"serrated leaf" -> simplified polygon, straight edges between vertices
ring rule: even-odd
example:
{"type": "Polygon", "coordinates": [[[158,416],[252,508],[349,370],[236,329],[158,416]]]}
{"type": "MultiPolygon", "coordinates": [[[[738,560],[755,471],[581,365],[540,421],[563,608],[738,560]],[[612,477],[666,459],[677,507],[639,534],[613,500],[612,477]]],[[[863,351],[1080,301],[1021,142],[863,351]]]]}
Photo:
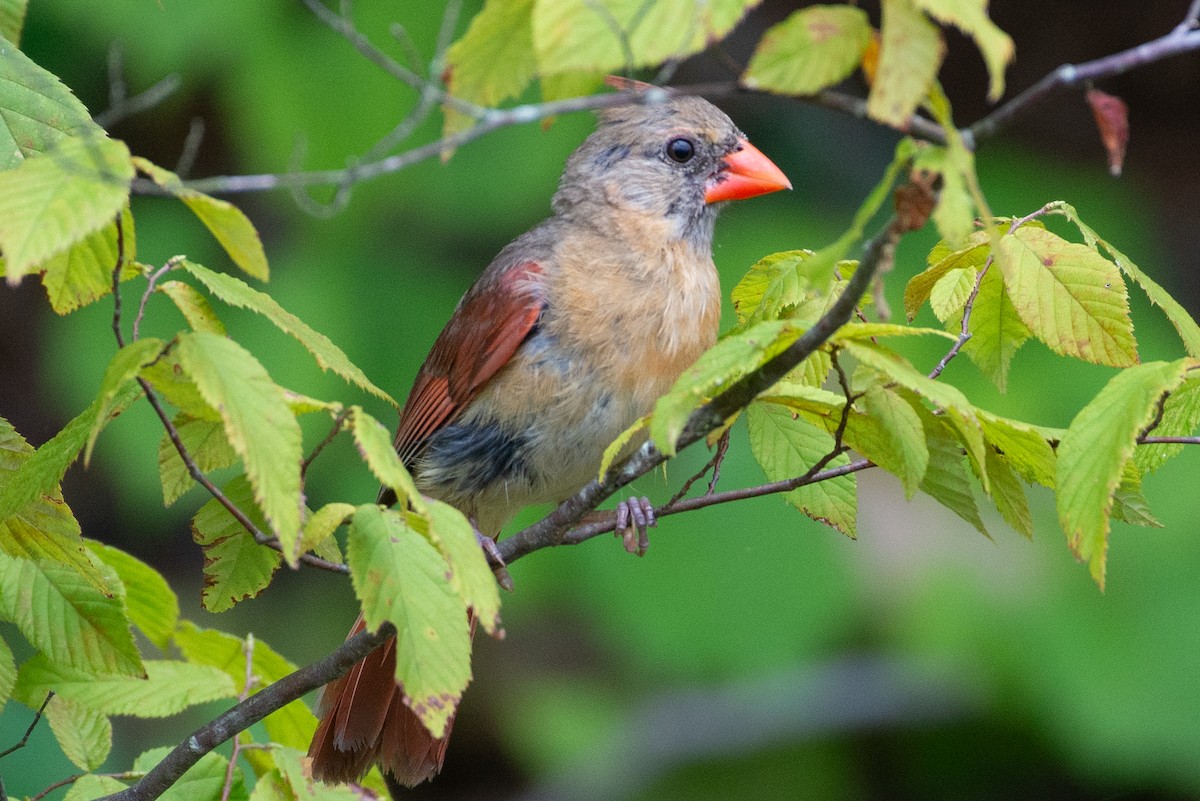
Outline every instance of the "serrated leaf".
{"type": "MultiPolygon", "coordinates": [[[[193,539],[205,549],[205,586],[202,592],[202,603],[209,612],[223,612],[245,598],[255,596],[269,584],[282,559],[278,551],[258,543],[217,500],[213,499],[200,508],[192,522],[193,539]]],[[[238,476],[226,484],[222,489],[227,498],[242,510],[261,531],[266,527],[253,500],[253,494],[246,476],[238,476]]]]}
{"type": "MultiPolygon", "coordinates": [[[[175,641],[187,661],[192,664],[212,666],[226,673],[237,687],[244,685],[246,676],[246,640],[212,629],[202,629],[189,621],[183,621],[176,632],[175,641]]],[[[301,699],[297,699],[266,717],[264,724],[271,741],[295,748],[307,748],[317,725],[317,719],[301,699]]],[[[253,695],[295,671],[297,666],[279,654],[258,638],[253,641],[251,660],[251,673],[255,681],[250,690],[253,695]]]]}
{"type": "Polygon", "coordinates": [[[598,482],[604,482],[610,469],[616,460],[629,452],[631,443],[643,441],[644,437],[637,436],[647,430],[650,416],[644,415],[638,419],[618,435],[606,448],[603,454],[597,478],[598,482]]]}
{"type": "Polygon", "coordinates": [[[915,0],[916,4],[936,19],[945,24],[953,25],[974,40],[982,55],[988,70],[989,78],[988,100],[995,102],[1003,95],[1005,83],[1004,76],[1005,69],[1014,56],[1015,50],[1012,40],[1006,33],[993,23],[987,14],[988,0],[915,0]]]}
{"type": "Polygon", "coordinates": [[[165,400],[190,418],[209,420],[220,423],[222,419],[218,411],[205,401],[197,388],[195,383],[180,364],[177,354],[172,349],[155,362],[143,369],[141,374],[165,400]]]}
{"type": "MultiPolygon", "coordinates": [[[[486,107],[494,107],[510,97],[518,96],[535,76],[536,62],[533,46],[532,19],[534,0],[487,0],[482,9],[472,20],[466,32],[448,51],[446,57],[446,82],[449,93],[455,97],[486,107]]],[[[476,122],[473,117],[454,110],[448,103],[444,108],[446,136],[470,127],[476,122]]]]}
{"type": "Polygon", "coordinates": [[[115,573],[105,565],[96,566],[111,594],[106,596],[72,568],[50,561],[33,561],[0,553],[0,618],[15,623],[29,642],[57,663],[88,672],[142,675],[142,663],[130,631],[124,608],[124,591],[115,573]]]}
{"type": "Polygon", "coordinates": [[[929,463],[920,487],[926,493],[970,524],[985,536],[990,537],[979,513],[961,446],[948,422],[934,415],[926,408],[916,404],[915,408],[922,421],[929,454],[929,463]]]}
{"type": "Polygon", "coordinates": [[[1012,467],[1007,460],[990,447],[986,452],[988,474],[991,484],[991,497],[1004,520],[1017,532],[1028,538],[1033,537],[1033,523],[1026,495],[1012,467]]]}
{"type": "Polygon", "coordinates": [[[167,281],[159,284],[155,290],[168,296],[180,311],[192,329],[220,335],[226,335],[226,329],[205,297],[191,285],[178,281],[167,281]]]}
{"type": "Polygon", "coordinates": [[[771,254],[756,262],[731,292],[731,299],[740,325],[745,325],[749,322],[777,319],[785,309],[798,305],[805,299],[808,281],[800,269],[801,264],[813,254],[809,250],[794,250],[771,254]]]}
{"type": "Polygon", "coordinates": [[[785,349],[803,334],[805,327],[786,319],[760,322],[748,329],[728,335],[707,351],[681,375],[669,392],[657,400],[650,423],[650,434],[656,447],[668,456],[674,455],[677,441],[690,414],[717,394],[785,349]]]}
{"type": "Polygon", "coordinates": [[[911,405],[901,395],[879,384],[874,384],[866,390],[864,399],[867,416],[853,415],[849,421],[846,433],[847,443],[864,456],[899,478],[904,486],[906,497],[911,498],[923,479],[928,465],[929,457],[920,418],[911,405]]]}
{"type": "Polygon", "coordinates": [[[929,267],[909,280],[905,290],[904,301],[907,319],[911,321],[931,294],[932,289],[941,278],[952,270],[969,268],[980,269],[986,263],[990,248],[986,232],[977,232],[968,238],[966,246],[952,250],[943,240],[929,254],[929,267]]]}
{"type": "Polygon", "coordinates": [[[801,382],[780,381],[773,387],[759,396],[757,400],[783,405],[794,411],[804,412],[820,417],[829,417],[834,418],[836,429],[836,421],[847,401],[843,395],[801,382]]]}
{"type": "Polygon", "coordinates": [[[539,72],[546,74],[571,71],[611,72],[624,70],[629,67],[649,66],[699,52],[731,31],[748,9],[757,5],[761,0],[663,0],[650,4],[637,0],[538,0],[534,4],[532,19],[533,44],[539,72]]]}
{"type": "Polygon", "coordinates": [[[0,173],[0,251],[4,253],[7,282],[13,285],[47,259],[65,250],[105,225],[112,224],[127,202],[133,173],[129,151],[123,142],[95,136],[60,140],[49,152],[31,156],[14,168],[0,173]]]}
{"type": "Polygon", "coordinates": [[[406,502],[423,515],[426,511],[426,504],[413,479],[396,452],[391,434],[384,426],[358,406],[351,406],[345,422],[352,434],[357,449],[374,476],[383,484],[395,492],[398,499],[406,502]]]}
{"type": "MultiPolygon", "coordinates": [[[[1057,469],[1056,455],[1047,438],[1047,432],[1029,424],[997,416],[979,409],[979,417],[986,441],[1001,453],[1012,467],[1027,481],[1053,489],[1055,485],[1055,473],[1057,469]]],[[[1061,432],[1055,432],[1055,439],[1061,436],[1061,432]]]]}
{"type": "Polygon", "coordinates": [[[118,251],[122,252],[126,264],[119,279],[123,281],[141,274],[134,261],[136,257],[136,239],[134,219],[127,204],[121,213],[122,235],[119,249],[116,225],[105,225],[41,264],[36,268],[42,272],[42,282],[52,309],[62,316],[112,293],[112,276],[117,261],[118,251]]]}
{"type": "MultiPolygon", "coordinates": [[[[228,759],[215,752],[209,752],[202,757],[164,792],[157,796],[158,801],[223,801],[222,796],[228,769],[228,759]]],[[[133,768],[135,772],[147,772],[164,760],[171,750],[170,746],[145,751],[134,762],[133,768]]],[[[228,801],[244,801],[247,797],[240,768],[235,768],[233,786],[228,801]]]]}
{"type": "Polygon", "coordinates": [[[1127,475],[1118,487],[1113,496],[1112,518],[1128,524],[1154,528],[1163,528],[1163,524],[1154,516],[1150,509],[1147,501],[1141,491],[1140,482],[1130,481],[1127,475]]]}
{"type": "Polygon", "coordinates": [[[170,644],[179,616],[178,598],[160,573],[140,560],[121,550],[94,540],[89,540],[86,545],[94,555],[115,571],[125,588],[126,593],[125,602],[129,620],[153,643],[165,651],[170,644]]]}
{"type": "MultiPolygon", "coordinates": [[[[800,476],[834,449],[834,439],[826,431],[799,417],[785,407],[772,403],[758,402],[749,406],[746,413],[751,449],[770,481],[779,481],[800,476]]],[[[816,521],[824,523],[853,538],[856,534],[857,501],[855,475],[846,475],[796,488],[785,495],[785,500],[816,521]]],[[[844,454],[830,461],[826,467],[833,468],[848,464],[849,460],[844,454]]]]}
{"type": "Polygon", "coordinates": [[[236,698],[237,689],[232,679],[217,668],[171,660],[147,660],[145,664],[146,678],[106,674],[96,675],[51,662],[44,654],[37,654],[21,665],[16,691],[26,697],[41,698],[52,689],[57,695],[106,715],[128,715],[143,718],[167,717],[195,705],[215,700],[236,698]]]}
{"type": "Polygon", "coordinates": [[[919,104],[925,99],[942,63],[945,47],[940,31],[917,7],[912,0],[881,0],[881,37],[879,62],[867,103],[867,115],[874,120],[903,130],[919,104]]]}
{"type": "Polygon", "coordinates": [[[741,80],[745,86],[787,94],[806,95],[839,83],[859,65],[870,38],[871,29],[866,13],[860,9],[842,5],[815,5],[796,12],[764,33],[741,80]]]}
{"type": "MultiPolygon", "coordinates": [[[[27,158],[46,151],[65,138],[102,135],[103,131],[92,119],[86,108],[55,75],[39,66],[18,49],[14,39],[5,37],[9,41],[0,41],[0,170],[9,170],[27,158]]],[[[14,26],[18,18],[11,6],[5,25],[14,26]]]]}
{"type": "MultiPolygon", "coordinates": [[[[1176,390],[1171,393],[1164,403],[1162,419],[1150,434],[1151,436],[1170,437],[1192,436],[1200,425],[1200,378],[1192,378],[1183,382],[1176,390]]],[[[1138,446],[1133,461],[1140,475],[1145,475],[1156,470],[1169,459],[1179,454],[1185,446],[1181,444],[1150,444],[1138,446]]]]}
{"type": "Polygon", "coordinates": [[[407,525],[402,514],[373,505],[359,506],[349,532],[347,558],[355,591],[360,600],[367,627],[372,631],[389,621],[397,628],[396,651],[397,679],[403,687],[405,704],[411,708],[434,737],[442,736],[471,677],[470,664],[470,641],[466,606],[447,580],[448,564],[425,538],[407,525]]]}
{"type": "Polygon", "coordinates": [[[250,220],[233,204],[183,186],[181,179],[172,172],[156,165],[139,156],[133,158],[132,163],[158,185],[182,201],[208,229],[237,266],[251,276],[263,281],[269,280],[269,268],[260,237],[250,220]]]}
{"type": "Polygon", "coordinates": [[[46,707],[45,714],[51,729],[64,754],[71,762],[84,771],[91,771],[101,767],[112,747],[112,725],[105,715],[88,708],[61,695],[55,695],[46,707]]]}
{"type": "Polygon", "coordinates": [[[234,307],[248,309],[263,316],[282,331],[295,339],[313,355],[322,370],[331,370],[344,379],[395,406],[396,402],[386,392],[374,385],[358,367],[351,362],[344,352],[323,335],[313,329],[293,314],[284,309],[271,297],[252,288],[235,277],[210,270],[200,265],[185,260],[181,266],[204,284],[217,298],[234,307]]]}
{"type": "MultiPolygon", "coordinates": [[[[201,472],[205,473],[231,466],[237,461],[237,454],[229,443],[222,423],[217,421],[196,419],[180,413],[173,422],[180,439],[194,462],[201,472]]],[[[169,506],[190,489],[195,483],[185,463],[168,435],[164,433],[158,447],[158,465],[165,506],[169,506]]]]}
{"type": "Polygon", "coordinates": [[[257,502],[273,532],[279,539],[285,559],[293,567],[297,562],[295,548],[300,526],[300,465],[302,457],[301,431],[295,416],[291,413],[281,388],[273,382],[264,368],[250,353],[231,340],[204,331],[180,334],[175,350],[182,365],[206,401],[220,412],[229,443],[242,459],[257,502]]]}
{"type": "MultiPolygon", "coordinates": [[[[981,281],[967,329],[971,335],[962,349],[987,377],[993,381],[1001,392],[1006,391],[1008,370],[1013,357],[1032,333],[1022,321],[1006,289],[999,269],[993,266],[988,269],[981,281]]],[[[961,328],[961,312],[954,324],[961,328]]]]}
{"type": "Polygon", "coordinates": [[[945,322],[957,314],[961,317],[964,306],[974,287],[979,273],[972,267],[949,270],[934,286],[930,293],[930,302],[931,308],[940,321],[945,322]]]}
{"type": "Polygon", "coordinates": [[[1059,202],[1055,204],[1058,211],[1066,216],[1078,227],[1091,247],[1099,246],[1105,249],[1120,269],[1140,286],[1152,303],[1161,307],[1168,319],[1179,334],[1189,355],[1200,359],[1200,328],[1184,307],[1126,256],[1101,237],[1080,219],[1076,210],[1069,204],[1059,202]]]}
{"type": "Polygon", "coordinates": [[[73,783],[62,801],[91,801],[127,789],[127,785],[109,776],[97,775],[86,775],[80,777],[73,783]]]}
{"type": "Polygon", "coordinates": [[[84,464],[88,465],[97,438],[105,426],[114,417],[113,413],[119,394],[135,381],[143,365],[153,362],[165,344],[157,338],[146,338],[131,342],[121,349],[113,356],[108,365],[98,393],[99,404],[88,438],[84,453],[84,464]]]}
{"type": "MultiPolygon", "coordinates": [[[[27,0],[0,0],[0,38],[6,39],[9,44],[18,46],[26,12],[27,0]]],[[[7,55],[0,51],[0,59],[7,55]]]]}
{"type": "Polygon", "coordinates": [[[1187,369],[1196,363],[1191,358],[1172,362],[1152,362],[1121,371],[1078,413],[1064,434],[1057,450],[1056,488],[1059,519],[1070,547],[1079,559],[1088,563],[1091,575],[1100,587],[1104,586],[1106,554],[1113,494],[1119,485],[1126,464],[1132,458],[1139,433],[1155,416],[1159,399],[1180,385],[1187,369]]]}
{"type": "Polygon", "coordinates": [[[457,509],[439,501],[433,501],[428,508],[429,514],[428,521],[415,514],[409,514],[409,524],[429,539],[450,566],[450,583],[468,608],[472,609],[488,634],[502,632],[499,613],[501,603],[495,577],[476,538],[472,524],[457,509]]]}
{"type": "Polygon", "coordinates": [[[865,323],[854,321],[844,325],[836,331],[830,340],[845,341],[868,340],[883,337],[934,336],[955,341],[955,336],[939,329],[888,323],[865,323]]]}
{"type": "Polygon", "coordinates": [[[334,502],[321,507],[307,519],[303,527],[297,550],[302,554],[319,547],[334,534],[337,528],[347,522],[353,514],[356,507],[350,504],[334,502]]]}
{"type": "Polygon", "coordinates": [[[17,673],[14,657],[5,640],[0,635],[0,712],[2,712],[8,700],[11,696],[16,679],[17,673]]]}
{"type": "Polygon", "coordinates": [[[1137,363],[1138,359],[1125,286],[1117,267],[1087,246],[1069,242],[1044,229],[1023,226],[1000,239],[1001,265],[1007,290],[1021,319],[1035,335],[1057,353],[1108,366],[1126,367],[1137,363]]]}

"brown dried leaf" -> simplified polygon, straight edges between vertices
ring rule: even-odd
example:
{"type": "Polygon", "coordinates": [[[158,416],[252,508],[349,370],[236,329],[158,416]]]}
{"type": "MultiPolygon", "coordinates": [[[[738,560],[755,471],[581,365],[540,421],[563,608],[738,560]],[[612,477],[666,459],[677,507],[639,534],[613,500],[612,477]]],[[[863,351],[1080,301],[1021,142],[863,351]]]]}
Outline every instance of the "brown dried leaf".
{"type": "Polygon", "coordinates": [[[1100,135],[1108,155],[1110,173],[1115,177],[1121,174],[1129,136],[1128,110],[1125,102],[1118,97],[1093,88],[1086,91],[1086,98],[1093,112],[1100,135]]]}

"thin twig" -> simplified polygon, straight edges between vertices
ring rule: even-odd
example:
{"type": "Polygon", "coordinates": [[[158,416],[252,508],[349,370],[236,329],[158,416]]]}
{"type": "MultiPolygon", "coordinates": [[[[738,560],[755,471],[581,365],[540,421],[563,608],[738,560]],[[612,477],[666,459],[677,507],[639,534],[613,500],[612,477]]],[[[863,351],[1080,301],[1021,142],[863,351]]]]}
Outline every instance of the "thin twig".
{"type": "Polygon", "coordinates": [[[331,428],[324,439],[316,445],[308,457],[302,462],[300,471],[301,475],[301,485],[303,485],[307,472],[313,462],[320,454],[336,437],[341,432],[343,424],[349,413],[348,410],[343,409],[334,416],[331,428]]]}
{"type": "Polygon", "coordinates": [[[34,716],[20,740],[15,744],[0,752],[0,758],[6,757],[12,753],[23,748],[27,745],[29,739],[41,719],[48,704],[55,695],[54,691],[50,691],[40,706],[36,711],[34,716]]]}
{"type": "Polygon", "coordinates": [[[198,155],[200,146],[205,132],[205,124],[202,117],[194,117],[191,121],[174,171],[181,179],[185,179],[190,172],[198,155]]]}
{"type": "Polygon", "coordinates": [[[939,377],[951,360],[955,358],[972,335],[969,329],[970,320],[976,300],[985,276],[993,263],[993,254],[989,254],[982,268],[979,272],[973,287],[964,306],[959,335],[949,350],[930,373],[928,377],[934,379],[939,377]]]}
{"type": "Polygon", "coordinates": [[[712,476],[708,484],[706,491],[707,496],[715,493],[720,476],[721,467],[728,450],[730,443],[730,431],[726,430],[719,439],[717,445],[717,451],[712,460],[712,476]]]}
{"type": "Polygon", "coordinates": [[[102,127],[109,128],[124,119],[146,110],[160,103],[177,90],[183,84],[178,74],[167,75],[147,89],[131,97],[127,93],[127,89],[123,73],[123,60],[120,48],[114,44],[109,53],[108,66],[109,76],[109,108],[94,116],[94,121],[102,127]]]}
{"type": "Polygon", "coordinates": [[[124,235],[121,212],[118,213],[115,219],[117,247],[117,257],[115,266],[112,273],[112,291],[114,302],[112,328],[119,348],[125,348],[125,341],[121,328],[121,319],[122,311],[121,306],[120,279],[125,263],[124,235]]]}
{"type": "Polygon", "coordinates": [[[159,280],[184,260],[185,256],[174,256],[166,261],[164,265],[150,275],[147,281],[147,287],[141,298],[132,327],[132,341],[139,340],[140,325],[144,315],[146,305],[149,298],[153,293],[159,280]]]}
{"type": "Polygon", "coordinates": [[[1193,445],[1200,444],[1200,436],[1144,436],[1137,439],[1138,444],[1178,444],[1193,445]]]}
{"type": "MultiPolygon", "coordinates": [[[[719,471],[719,465],[728,447],[729,432],[725,431],[718,442],[716,451],[706,464],[696,473],[687,479],[682,486],[664,506],[669,506],[686,496],[693,484],[706,475],[710,470],[719,471]]],[[[715,474],[714,481],[709,484],[709,494],[711,494],[715,481],[715,474]]]]}

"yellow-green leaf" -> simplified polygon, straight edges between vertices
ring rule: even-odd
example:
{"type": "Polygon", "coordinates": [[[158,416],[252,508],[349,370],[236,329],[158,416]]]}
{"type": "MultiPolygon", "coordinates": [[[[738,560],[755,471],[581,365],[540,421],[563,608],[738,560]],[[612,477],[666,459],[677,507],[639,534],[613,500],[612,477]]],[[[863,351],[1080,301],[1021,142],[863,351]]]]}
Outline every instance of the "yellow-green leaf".
{"type": "Polygon", "coordinates": [[[903,130],[919,104],[925,99],[942,63],[945,47],[940,31],[918,8],[912,0],[881,0],[882,17],[880,54],[875,79],[868,96],[867,115],[873,119],[903,130]]]}
{"type": "Polygon", "coordinates": [[[258,504],[280,543],[289,564],[296,564],[295,546],[300,526],[300,464],[302,456],[300,426],[287,405],[282,389],[275,384],[260,363],[247,351],[232,340],[205,331],[180,334],[176,349],[180,362],[206,401],[220,412],[229,443],[242,459],[258,504]]]}
{"type": "Polygon", "coordinates": [[[0,713],[4,707],[11,695],[16,680],[17,672],[13,654],[4,639],[0,636],[0,713]]]}
{"type": "MultiPolygon", "coordinates": [[[[194,462],[201,472],[206,473],[230,466],[236,462],[238,456],[231,446],[221,422],[194,418],[180,413],[173,421],[180,439],[194,462]]],[[[164,433],[158,447],[158,468],[165,506],[169,506],[196,484],[181,456],[168,435],[164,433]]]]}
{"type": "Polygon", "coordinates": [[[848,421],[846,440],[856,451],[898,477],[904,486],[906,497],[911,498],[923,479],[928,466],[929,456],[920,418],[908,401],[898,393],[877,383],[867,388],[864,399],[866,415],[854,414],[848,421]]]}
{"type": "Polygon", "coordinates": [[[98,393],[99,404],[84,451],[84,464],[88,465],[97,438],[102,430],[115,415],[118,397],[138,376],[142,367],[153,361],[162,350],[164,342],[154,338],[145,338],[131,342],[117,352],[109,362],[98,393]]]}
{"type": "Polygon", "coordinates": [[[347,556],[355,591],[360,600],[367,628],[374,631],[385,622],[392,622],[398,633],[395,646],[397,679],[403,687],[404,701],[436,738],[443,734],[470,679],[470,643],[466,606],[447,580],[448,564],[427,540],[407,525],[401,513],[366,504],[356,511],[349,533],[347,556]]]}
{"type": "Polygon", "coordinates": [[[1187,370],[1197,364],[1191,358],[1168,362],[1152,362],[1121,371],[1078,413],[1065,433],[1057,450],[1057,504],[1059,519],[1070,547],[1079,559],[1087,562],[1093,579],[1103,588],[1105,577],[1105,563],[1113,495],[1134,452],[1139,433],[1156,416],[1158,399],[1180,385],[1187,370]]]}
{"type": "MultiPolygon", "coordinates": [[[[15,46],[19,44],[26,11],[27,0],[0,0],[0,38],[6,39],[8,43],[15,46]]],[[[0,52],[0,58],[4,57],[4,53],[0,52]]]]}
{"type": "Polygon", "coordinates": [[[90,771],[99,768],[108,756],[112,746],[112,725],[105,715],[57,694],[46,707],[45,714],[51,729],[65,756],[81,770],[90,771]]]}
{"type": "Polygon", "coordinates": [[[921,490],[955,513],[985,536],[990,537],[979,513],[968,472],[958,438],[949,423],[923,406],[914,403],[913,407],[921,418],[929,455],[928,465],[920,486],[921,490]]]}
{"type": "MultiPolygon", "coordinates": [[[[86,108],[55,75],[39,66],[17,48],[15,38],[4,37],[0,42],[0,170],[10,170],[28,157],[48,151],[56,143],[70,137],[99,136],[104,132],[92,119],[86,108]]],[[[1,24],[11,30],[20,30],[17,6],[23,8],[24,3],[18,0],[15,7],[12,0],[3,0],[9,9],[1,24]]]]}
{"type": "Polygon", "coordinates": [[[133,157],[133,164],[160,186],[181,200],[208,229],[237,266],[251,276],[263,281],[269,279],[269,268],[260,237],[250,220],[235,206],[228,202],[185,187],[179,177],[170,171],[156,165],[141,157],[133,157]]]}
{"type": "Polygon", "coordinates": [[[423,515],[426,510],[425,502],[412,477],[395,451],[391,434],[384,426],[358,406],[352,406],[346,420],[360,454],[371,471],[380,482],[395,492],[398,499],[406,502],[423,515]]]}
{"type": "Polygon", "coordinates": [[[986,453],[988,474],[991,484],[991,496],[1000,514],[1013,529],[1027,538],[1033,538],[1033,522],[1025,492],[1012,467],[1004,456],[989,448],[986,453]]]}
{"type": "Polygon", "coordinates": [[[749,322],[776,319],[786,310],[799,304],[805,299],[809,281],[801,270],[802,263],[812,255],[812,251],[794,250],[771,254],[756,262],[731,292],[731,299],[740,325],[745,325],[749,322]]]}
{"type": "Polygon", "coordinates": [[[450,566],[449,580],[452,586],[469,609],[473,610],[488,633],[495,634],[500,631],[500,600],[497,582],[486,559],[469,521],[456,509],[442,502],[434,501],[428,505],[429,516],[427,520],[413,513],[408,514],[408,524],[429,539],[450,566]]]}
{"type": "Polygon", "coordinates": [[[617,459],[631,452],[631,443],[641,442],[648,427],[650,416],[645,414],[637,420],[617,436],[606,448],[602,457],[597,480],[603,482],[607,476],[609,470],[617,459]]]}
{"type": "MultiPolygon", "coordinates": [[[[160,801],[221,801],[227,778],[232,776],[228,798],[241,799],[246,797],[241,769],[236,766],[230,771],[227,759],[214,751],[205,754],[164,792],[156,798],[160,801]]],[[[134,762],[133,769],[135,773],[146,773],[164,760],[172,750],[168,746],[149,750],[138,756],[134,762]]]]}
{"type": "Polygon", "coordinates": [[[990,251],[990,246],[986,232],[977,232],[968,238],[968,244],[964,247],[954,250],[944,241],[939,243],[929,254],[929,267],[909,280],[905,290],[904,301],[907,319],[911,321],[931,294],[933,288],[942,277],[952,270],[969,268],[976,269],[982,268],[990,251]]]}
{"type": "Polygon", "coordinates": [[[179,617],[179,607],[178,598],[160,573],[142,561],[121,550],[94,540],[87,540],[87,546],[94,555],[115,571],[126,591],[125,603],[129,620],[154,644],[164,651],[168,648],[179,617]]]}
{"type": "Polygon", "coordinates": [[[956,340],[955,336],[941,329],[885,323],[865,323],[854,321],[844,325],[836,331],[830,341],[854,341],[888,337],[929,336],[934,336],[945,339],[956,340]]]}
{"type": "MultiPolygon", "coordinates": [[[[267,546],[258,544],[239,522],[215,498],[201,507],[192,521],[193,539],[205,549],[205,584],[201,598],[204,608],[211,612],[225,611],[245,598],[255,596],[268,585],[282,558],[279,552],[267,546]]],[[[260,512],[254,504],[252,491],[246,476],[238,476],[221,488],[227,498],[246,514],[261,531],[266,527],[260,512]]]]}
{"type": "MultiPolygon", "coordinates": [[[[987,377],[992,380],[1001,392],[1006,391],[1008,370],[1013,357],[1030,335],[1029,329],[1021,320],[1006,290],[1000,271],[993,265],[982,278],[967,328],[971,336],[962,349],[987,377]]],[[[961,328],[961,312],[952,321],[952,327],[961,328]]]]}
{"type": "Polygon", "coordinates": [[[0,251],[4,253],[7,282],[13,285],[47,259],[65,250],[105,225],[112,224],[128,200],[133,170],[128,149],[122,142],[98,136],[60,140],[49,152],[31,156],[14,168],[0,173],[0,251]]]}
{"type": "MultiPolygon", "coordinates": [[[[534,77],[536,62],[533,48],[532,19],[534,0],[487,0],[482,9],[472,20],[465,34],[447,52],[447,88],[451,95],[484,107],[494,107],[509,98],[519,95],[534,77]]],[[[444,108],[446,114],[445,133],[450,134],[469,127],[476,121],[473,117],[454,110],[448,103],[444,108]]]]}
{"type": "Polygon", "coordinates": [[[127,785],[113,778],[103,775],[84,775],[74,782],[64,797],[62,801],[89,801],[127,789],[127,785]]]}
{"type": "Polygon", "coordinates": [[[1007,289],[1017,313],[1031,332],[1059,354],[1113,367],[1126,367],[1138,363],[1137,349],[1129,313],[1126,287],[1116,266],[1087,246],[1066,241],[1046,229],[1024,226],[1000,239],[1000,263],[1007,289]]]}
{"type": "MultiPolygon", "coordinates": [[[[1169,395],[1164,404],[1162,419],[1150,434],[1154,436],[1167,437],[1172,436],[1181,437],[1194,435],[1200,425],[1200,378],[1193,377],[1185,381],[1169,395]]],[[[1145,475],[1157,469],[1170,458],[1179,454],[1185,446],[1181,444],[1153,444],[1139,446],[1135,452],[1134,461],[1139,473],[1145,475]]]]}
{"type": "Polygon", "coordinates": [[[974,267],[969,267],[951,270],[935,283],[930,293],[930,305],[938,319],[944,322],[957,315],[961,317],[964,306],[974,287],[978,274],[974,267]]]}
{"type": "Polygon", "coordinates": [[[1056,454],[1049,441],[1061,438],[1061,431],[1043,429],[1024,422],[1004,418],[982,410],[977,411],[987,442],[1001,453],[1012,467],[1027,481],[1054,489],[1057,466],[1056,454]]]}
{"type": "MultiPolygon", "coordinates": [[[[52,309],[61,316],[110,294],[112,290],[112,275],[116,265],[118,250],[117,228],[115,224],[103,226],[70,247],[45,261],[37,269],[42,270],[42,282],[52,309]]],[[[123,281],[140,274],[135,262],[136,250],[136,238],[134,220],[127,204],[122,211],[121,249],[125,259],[125,266],[119,278],[123,281]]]]}
{"type": "Polygon", "coordinates": [[[869,41],[871,28],[866,13],[859,8],[843,5],[815,5],[795,12],[782,22],[772,27],[762,36],[742,78],[742,83],[749,87],[787,94],[807,95],[836,84],[848,76],[859,64],[869,41]]]}
{"type": "Polygon", "coordinates": [[[926,145],[914,161],[914,171],[921,170],[927,172],[929,181],[939,176],[941,187],[937,194],[937,204],[933,213],[934,222],[945,241],[959,245],[966,241],[974,229],[975,207],[968,181],[974,179],[974,155],[962,145],[958,137],[953,137],[949,146],[926,145]]]}
{"type": "Polygon", "coordinates": [[[346,503],[334,502],[325,505],[309,516],[304,525],[297,549],[302,554],[321,547],[333,535],[337,528],[347,522],[353,514],[356,507],[346,503]]]}
{"type": "Polygon", "coordinates": [[[1008,63],[1012,61],[1015,51],[1012,39],[987,16],[988,0],[914,0],[918,6],[943,23],[956,26],[965,34],[973,38],[983,57],[989,73],[989,100],[995,103],[1003,94],[1005,85],[1004,74],[1008,63]]]}
{"type": "Polygon", "coordinates": [[[178,281],[167,281],[159,284],[155,290],[168,296],[174,303],[192,329],[222,335],[226,335],[226,329],[205,297],[191,285],[178,281]]]}

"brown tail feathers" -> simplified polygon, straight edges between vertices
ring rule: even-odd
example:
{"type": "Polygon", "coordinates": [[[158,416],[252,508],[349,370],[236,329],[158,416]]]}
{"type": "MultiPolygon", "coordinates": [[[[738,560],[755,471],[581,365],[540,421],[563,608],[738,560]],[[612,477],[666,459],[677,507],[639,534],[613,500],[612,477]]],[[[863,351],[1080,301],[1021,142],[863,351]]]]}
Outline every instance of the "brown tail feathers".
{"type": "MultiPolygon", "coordinates": [[[[395,641],[393,637],[354,665],[348,674],[324,687],[319,706],[320,722],[309,749],[313,778],[330,783],[357,781],[375,763],[405,786],[411,787],[433,777],[441,770],[453,720],[448,722],[445,734],[440,738],[433,738],[414,713],[403,703],[401,689],[395,681],[395,641]]],[[[361,614],[351,631],[351,637],[365,627],[361,614]]]]}

